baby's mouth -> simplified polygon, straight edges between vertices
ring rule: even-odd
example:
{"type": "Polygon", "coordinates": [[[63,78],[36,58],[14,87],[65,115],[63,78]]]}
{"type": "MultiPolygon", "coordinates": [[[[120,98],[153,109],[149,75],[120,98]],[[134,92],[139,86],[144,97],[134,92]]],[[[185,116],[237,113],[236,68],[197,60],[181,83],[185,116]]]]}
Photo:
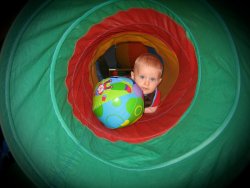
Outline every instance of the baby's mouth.
{"type": "Polygon", "coordinates": [[[142,87],[143,92],[144,91],[147,91],[148,89],[149,88],[142,87]]]}

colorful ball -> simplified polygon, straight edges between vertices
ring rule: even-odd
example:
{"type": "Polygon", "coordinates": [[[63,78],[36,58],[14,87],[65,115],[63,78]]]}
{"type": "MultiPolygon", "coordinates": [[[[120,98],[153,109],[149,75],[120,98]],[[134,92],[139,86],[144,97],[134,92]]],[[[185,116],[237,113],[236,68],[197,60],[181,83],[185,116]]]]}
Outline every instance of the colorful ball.
{"type": "Polygon", "coordinates": [[[107,127],[113,129],[124,127],[130,125],[140,119],[144,111],[144,107],[143,94],[141,90],[138,86],[132,79],[125,77],[109,77],[97,83],[94,92],[93,101],[93,105],[92,109],[97,118],[107,127]]]}

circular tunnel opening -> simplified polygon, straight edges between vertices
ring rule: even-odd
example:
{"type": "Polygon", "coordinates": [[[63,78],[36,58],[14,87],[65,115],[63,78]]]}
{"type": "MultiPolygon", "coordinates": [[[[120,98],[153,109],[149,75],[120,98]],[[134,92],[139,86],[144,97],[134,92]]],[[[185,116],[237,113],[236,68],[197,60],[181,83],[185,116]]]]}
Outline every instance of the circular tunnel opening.
{"type": "Polygon", "coordinates": [[[103,20],[102,22],[91,27],[87,34],[78,40],[74,53],[70,60],[68,67],[68,74],[66,79],[66,83],[68,90],[68,101],[72,106],[74,114],[81,122],[83,126],[86,126],[99,137],[112,141],[123,141],[133,143],[137,143],[144,142],[161,135],[166,132],[176,124],[189,107],[195,94],[198,72],[197,61],[194,48],[184,29],[169,17],[151,9],[136,9],[138,8],[120,12],[103,20]],[[163,79],[159,87],[160,92],[162,93],[160,106],[155,114],[144,114],[143,117],[132,125],[119,129],[109,129],[102,125],[92,111],[92,104],[93,90],[96,84],[99,80],[98,75],[98,67],[104,68],[107,65],[101,60],[113,47],[117,47],[115,54],[123,68],[132,68],[135,56],[145,50],[150,50],[157,54],[161,59],[164,65],[163,79]],[[130,55],[129,50],[136,54],[130,55]],[[152,15],[146,18],[145,15],[152,15]],[[137,18],[131,20],[131,17],[137,18]]]}

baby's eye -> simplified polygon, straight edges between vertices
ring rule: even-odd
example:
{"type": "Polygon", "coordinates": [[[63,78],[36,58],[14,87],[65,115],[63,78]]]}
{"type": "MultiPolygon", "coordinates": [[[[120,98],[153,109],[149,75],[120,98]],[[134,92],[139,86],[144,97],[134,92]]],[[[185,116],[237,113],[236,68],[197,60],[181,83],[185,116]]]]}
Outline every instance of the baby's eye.
{"type": "Polygon", "coordinates": [[[142,79],[146,78],[142,75],[138,76],[142,79]]]}
{"type": "Polygon", "coordinates": [[[156,78],[150,78],[151,81],[154,82],[156,81],[156,78]]]}

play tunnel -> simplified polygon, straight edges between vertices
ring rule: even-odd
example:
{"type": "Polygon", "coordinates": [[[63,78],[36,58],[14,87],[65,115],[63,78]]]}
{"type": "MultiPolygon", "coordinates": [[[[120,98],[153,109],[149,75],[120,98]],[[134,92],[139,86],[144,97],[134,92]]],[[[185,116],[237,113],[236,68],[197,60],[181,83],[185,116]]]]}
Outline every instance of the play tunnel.
{"type": "Polygon", "coordinates": [[[246,61],[250,58],[247,51],[248,42],[238,28],[225,18],[226,23],[206,1],[144,1],[122,0],[100,1],[61,0],[43,1],[29,2],[16,19],[8,34],[1,52],[0,67],[1,88],[0,117],[3,133],[17,163],[34,184],[40,187],[145,187],[213,187],[226,186],[243,168],[249,161],[249,98],[250,68],[246,61]],[[144,52],[155,53],[164,65],[163,79],[159,87],[161,94],[161,102],[156,114],[146,114],[132,125],[120,129],[110,130],[101,124],[92,112],[93,90],[104,70],[106,76],[110,76],[106,71],[110,69],[132,69],[135,57],[144,52]]]}

